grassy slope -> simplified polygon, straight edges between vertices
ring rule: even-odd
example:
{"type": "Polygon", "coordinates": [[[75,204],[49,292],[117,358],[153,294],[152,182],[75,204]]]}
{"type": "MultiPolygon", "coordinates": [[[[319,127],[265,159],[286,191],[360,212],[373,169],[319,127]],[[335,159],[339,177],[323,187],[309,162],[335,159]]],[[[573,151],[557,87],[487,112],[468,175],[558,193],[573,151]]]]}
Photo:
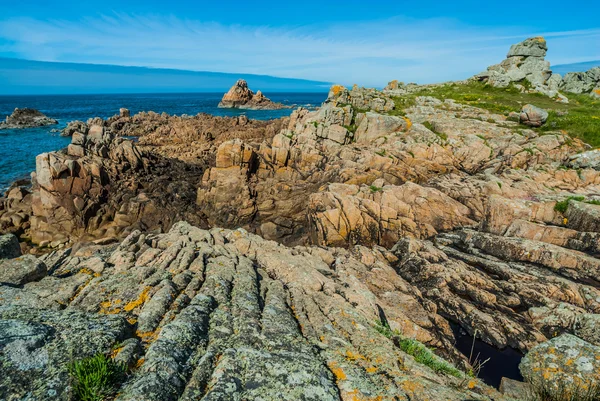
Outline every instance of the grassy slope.
{"type": "Polygon", "coordinates": [[[441,99],[453,99],[458,102],[505,115],[512,111],[519,112],[524,104],[531,104],[549,111],[549,118],[545,125],[536,130],[542,132],[563,130],[573,137],[579,138],[594,147],[600,147],[600,100],[591,98],[588,94],[579,95],[570,93],[566,94],[569,99],[569,104],[559,103],[544,95],[523,93],[512,87],[504,89],[496,88],[477,82],[470,82],[466,84],[455,83],[431,87],[425,87],[418,92],[402,97],[394,98],[397,110],[401,110],[413,104],[416,96],[431,96],[441,99]]]}

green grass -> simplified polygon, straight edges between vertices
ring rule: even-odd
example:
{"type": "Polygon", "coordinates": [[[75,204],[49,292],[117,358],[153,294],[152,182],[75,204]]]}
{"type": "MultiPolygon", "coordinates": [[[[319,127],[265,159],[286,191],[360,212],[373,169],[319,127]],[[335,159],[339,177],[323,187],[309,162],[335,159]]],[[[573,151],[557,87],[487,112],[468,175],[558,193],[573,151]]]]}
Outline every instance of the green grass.
{"type": "Polygon", "coordinates": [[[69,374],[71,378],[73,395],[75,400],[82,401],[101,401],[109,397],[114,394],[118,385],[125,375],[126,369],[123,364],[114,362],[111,358],[101,353],[94,356],[70,363],[68,367],[69,374]]]}
{"type": "Polygon", "coordinates": [[[371,192],[374,192],[372,193],[378,192],[383,190],[383,188],[372,185],[368,188],[370,188],[371,192]]]}
{"type": "Polygon", "coordinates": [[[471,81],[465,84],[447,84],[429,88],[425,87],[419,91],[403,97],[392,97],[395,103],[395,110],[389,114],[396,115],[404,115],[404,110],[415,104],[416,96],[430,96],[442,99],[452,99],[460,103],[484,109],[499,114],[507,115],[511,112],[519,112],[524,104],[531,104],[549,111],[548,120],[544,126],[534,129],[540,133],[563,130],[573,137],[578,138],[595,147],[600,147],[600,100],[593,98],[586,94],[579,94],[567,93],[569,104],[559,103],[544,95],[538,94],[522,93],[514,87],[504,88],[495,88],[480,82],[471,81]]]}
{"type": "Polygon", "coordinates": [[[585,200],[585,197],[581,196],[569,196],[569,197],[563,200],[556,203],[554,207],[554,210],[558,212],[564,213],[567,211],[568,207],[569,201],[573,200],[574,201],[578,201],[580,202],[585,200]]]}
{"type": "Polygon", "coordinates": [[[436,355],[432,351],[419,341],[402,336],[398,331],[392,329],[387,325],[385,325],[377,321],[374,327],[377,331],[388,338],[397,340],[394,342],[405,353],[412,356],[416,362],[429,367],[437,373],[444,373],[456,377],[462,377],[465,375],[459,370],[446,361],[436,355]]]}

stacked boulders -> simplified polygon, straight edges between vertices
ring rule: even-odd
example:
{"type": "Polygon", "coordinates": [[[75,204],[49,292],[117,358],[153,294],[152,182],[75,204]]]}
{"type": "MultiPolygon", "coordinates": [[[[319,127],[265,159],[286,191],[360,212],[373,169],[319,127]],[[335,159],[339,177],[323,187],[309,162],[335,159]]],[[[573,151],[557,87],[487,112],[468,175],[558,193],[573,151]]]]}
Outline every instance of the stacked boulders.
{"type": "Polygon", "coordinates": [[[512,84],[519,85],[522,90],[526,90],[530,88],[535,91],[560,100],[566,103],[567,99],[558,92],[562,77],[558,74],[553,74],[550,68],[550,63],[545,60],[547,49],[546,40],[542,37],[534,37],[517,44],[512,45],[505,60],[498,64],[490,66],[486,71],[474,76],[475,79],[485,82],[494,87],[505,88],[512,84]]]}

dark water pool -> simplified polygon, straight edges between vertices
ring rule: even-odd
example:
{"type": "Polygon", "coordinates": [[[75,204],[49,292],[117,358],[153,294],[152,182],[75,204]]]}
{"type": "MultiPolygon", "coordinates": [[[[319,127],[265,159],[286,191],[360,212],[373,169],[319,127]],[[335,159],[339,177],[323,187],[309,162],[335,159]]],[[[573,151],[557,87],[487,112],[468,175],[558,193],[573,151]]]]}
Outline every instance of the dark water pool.
{"type": "MultiPolygon", "coordinates": [[[[523,379],[518,367],[523,355],[518,351],[509,347],[500,350],[476,338],[473,349],[473,358],[479,354],[479,359],[483,361],[489,358],[489,361],[484,365],[479,374],[479,378],[489,385],[498,388],[500,384],[502,377],[506,377],[516,380],[522,381],[523,379]]],[[[459,325],[451,324],[456,340],[456,348],[468,358],[471,352],[471,348],[473,345],[473,338],[463,329],[459,325]]]]}

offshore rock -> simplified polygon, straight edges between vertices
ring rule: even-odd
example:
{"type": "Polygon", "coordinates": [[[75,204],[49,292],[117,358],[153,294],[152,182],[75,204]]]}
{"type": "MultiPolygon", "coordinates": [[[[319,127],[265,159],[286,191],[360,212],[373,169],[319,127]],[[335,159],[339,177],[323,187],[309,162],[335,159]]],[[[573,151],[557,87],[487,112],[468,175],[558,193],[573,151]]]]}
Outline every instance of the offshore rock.
{"type": "Polygon", "coordinates": [[[11,115],[6,117],[6,121],[0,122],[0,129],[10,129],[29,128],[58,124],[57,120],[48,117],[39,111],[31,108],[16,108],[11,115]]]}
{"type": "Polygon", "coordinates": [[[275,110],[289,107],[279,103],[275,103],[263,95],[261,91],[254,92],[248,88],[248,84],[245,80],[241,79],[236,82],[224,96],[217,106],[221,108],[233,108],[257,110],[275,110]]]}

